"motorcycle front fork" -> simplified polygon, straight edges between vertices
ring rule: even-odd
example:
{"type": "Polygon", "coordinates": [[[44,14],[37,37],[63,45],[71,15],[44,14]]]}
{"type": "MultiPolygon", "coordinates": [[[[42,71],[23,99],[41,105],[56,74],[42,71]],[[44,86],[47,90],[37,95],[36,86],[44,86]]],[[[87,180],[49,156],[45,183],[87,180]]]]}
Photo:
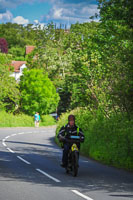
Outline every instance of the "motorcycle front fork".
{"type": "MultiPolygon", "coordinates": [[[[68,158],[68,163],[67,167],[71,169],[72,169],[72,164],[73,166],[72,159],[72,155],[73,154],[69,153],[68,158]]],[[[79,151],[78,153],[78,162],[79,160],[79,151]]]]}

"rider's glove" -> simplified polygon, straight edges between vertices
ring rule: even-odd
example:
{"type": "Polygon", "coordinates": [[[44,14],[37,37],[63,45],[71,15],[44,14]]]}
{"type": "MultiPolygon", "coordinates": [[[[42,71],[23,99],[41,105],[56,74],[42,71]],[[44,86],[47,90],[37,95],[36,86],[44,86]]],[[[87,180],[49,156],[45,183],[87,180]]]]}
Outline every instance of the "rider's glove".
{"type": "Polygon", "coordinates": [[[82,135],[80,138],[80,142],[84,142],[84,137],[82,135]]]}
{"type": "Polygon", "coordinates": [[[59,142],[65,142],[65,137],[64,137],[60,135],[59,138],[59,142]]]}

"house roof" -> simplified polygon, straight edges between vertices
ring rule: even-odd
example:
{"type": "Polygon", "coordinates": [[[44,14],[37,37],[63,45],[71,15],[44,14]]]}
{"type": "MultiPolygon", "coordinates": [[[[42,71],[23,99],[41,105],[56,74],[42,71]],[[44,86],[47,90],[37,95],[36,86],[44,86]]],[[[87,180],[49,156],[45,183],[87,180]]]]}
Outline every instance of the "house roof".
{"type": "Polygon", "coordinates": [[[11,65],[14,67],[14,72],[20,72],[20,67],[24,64],[26,64],[26,61],[12,61],[11,65]]]}
{"type": "Polygon", "coordinates": [[[34,50],[35,46],[26,46],[26,55],[30,53],[34,50]]]}

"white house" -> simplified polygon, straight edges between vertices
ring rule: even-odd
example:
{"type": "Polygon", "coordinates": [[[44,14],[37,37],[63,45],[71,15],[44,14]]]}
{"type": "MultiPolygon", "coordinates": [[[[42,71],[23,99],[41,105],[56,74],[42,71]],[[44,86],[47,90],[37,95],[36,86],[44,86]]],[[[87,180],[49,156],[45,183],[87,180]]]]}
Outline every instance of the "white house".
{"type": "Polygon", "coordinates": [[[10,76],[14,77],[17,82],[21,81],[20,80],[20,76],[21,77],[23,73],[23,69],[26,68],[27,68],[26,63],[26,61],[12,61],[11,65],[14,67],[14,71],[10,76]]]}
{"type": "MultiPolygon", "coordinates": [[[[12,61],[11,65],[13,66],[14,70],[13,74],[12,72],[10,76],[15,78],[15,79],[18,83],[20,81],[20,77],[21,77],[23,73],[23,69],[26,68],[27,68],[26,63],[26,61],[12,61]]],[[[34,50],[35,46],[26,46],[25,53],[25,55],[29,54],[34,50]]]]}

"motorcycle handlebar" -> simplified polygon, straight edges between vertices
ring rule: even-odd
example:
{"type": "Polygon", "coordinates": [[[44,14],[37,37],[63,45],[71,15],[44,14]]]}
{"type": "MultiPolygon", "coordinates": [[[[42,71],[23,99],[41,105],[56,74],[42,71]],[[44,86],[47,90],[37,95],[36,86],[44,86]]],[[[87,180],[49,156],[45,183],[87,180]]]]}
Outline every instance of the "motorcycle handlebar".
{"type": "Polygon", "coordinates": [[[84,141],[84,137],[80,136],[70,136],[70,138],[67,138],[63,136],[60,136],[59,140],[63,142],[74,143],[79,143],[84,141]]]}
{"type": "Polygon", "coordinates": [[[65,138],[65,141],[69,143],[80,143],[81,142],[80,139],[76,140],[78,139],[73,139],[65,138]]]}

